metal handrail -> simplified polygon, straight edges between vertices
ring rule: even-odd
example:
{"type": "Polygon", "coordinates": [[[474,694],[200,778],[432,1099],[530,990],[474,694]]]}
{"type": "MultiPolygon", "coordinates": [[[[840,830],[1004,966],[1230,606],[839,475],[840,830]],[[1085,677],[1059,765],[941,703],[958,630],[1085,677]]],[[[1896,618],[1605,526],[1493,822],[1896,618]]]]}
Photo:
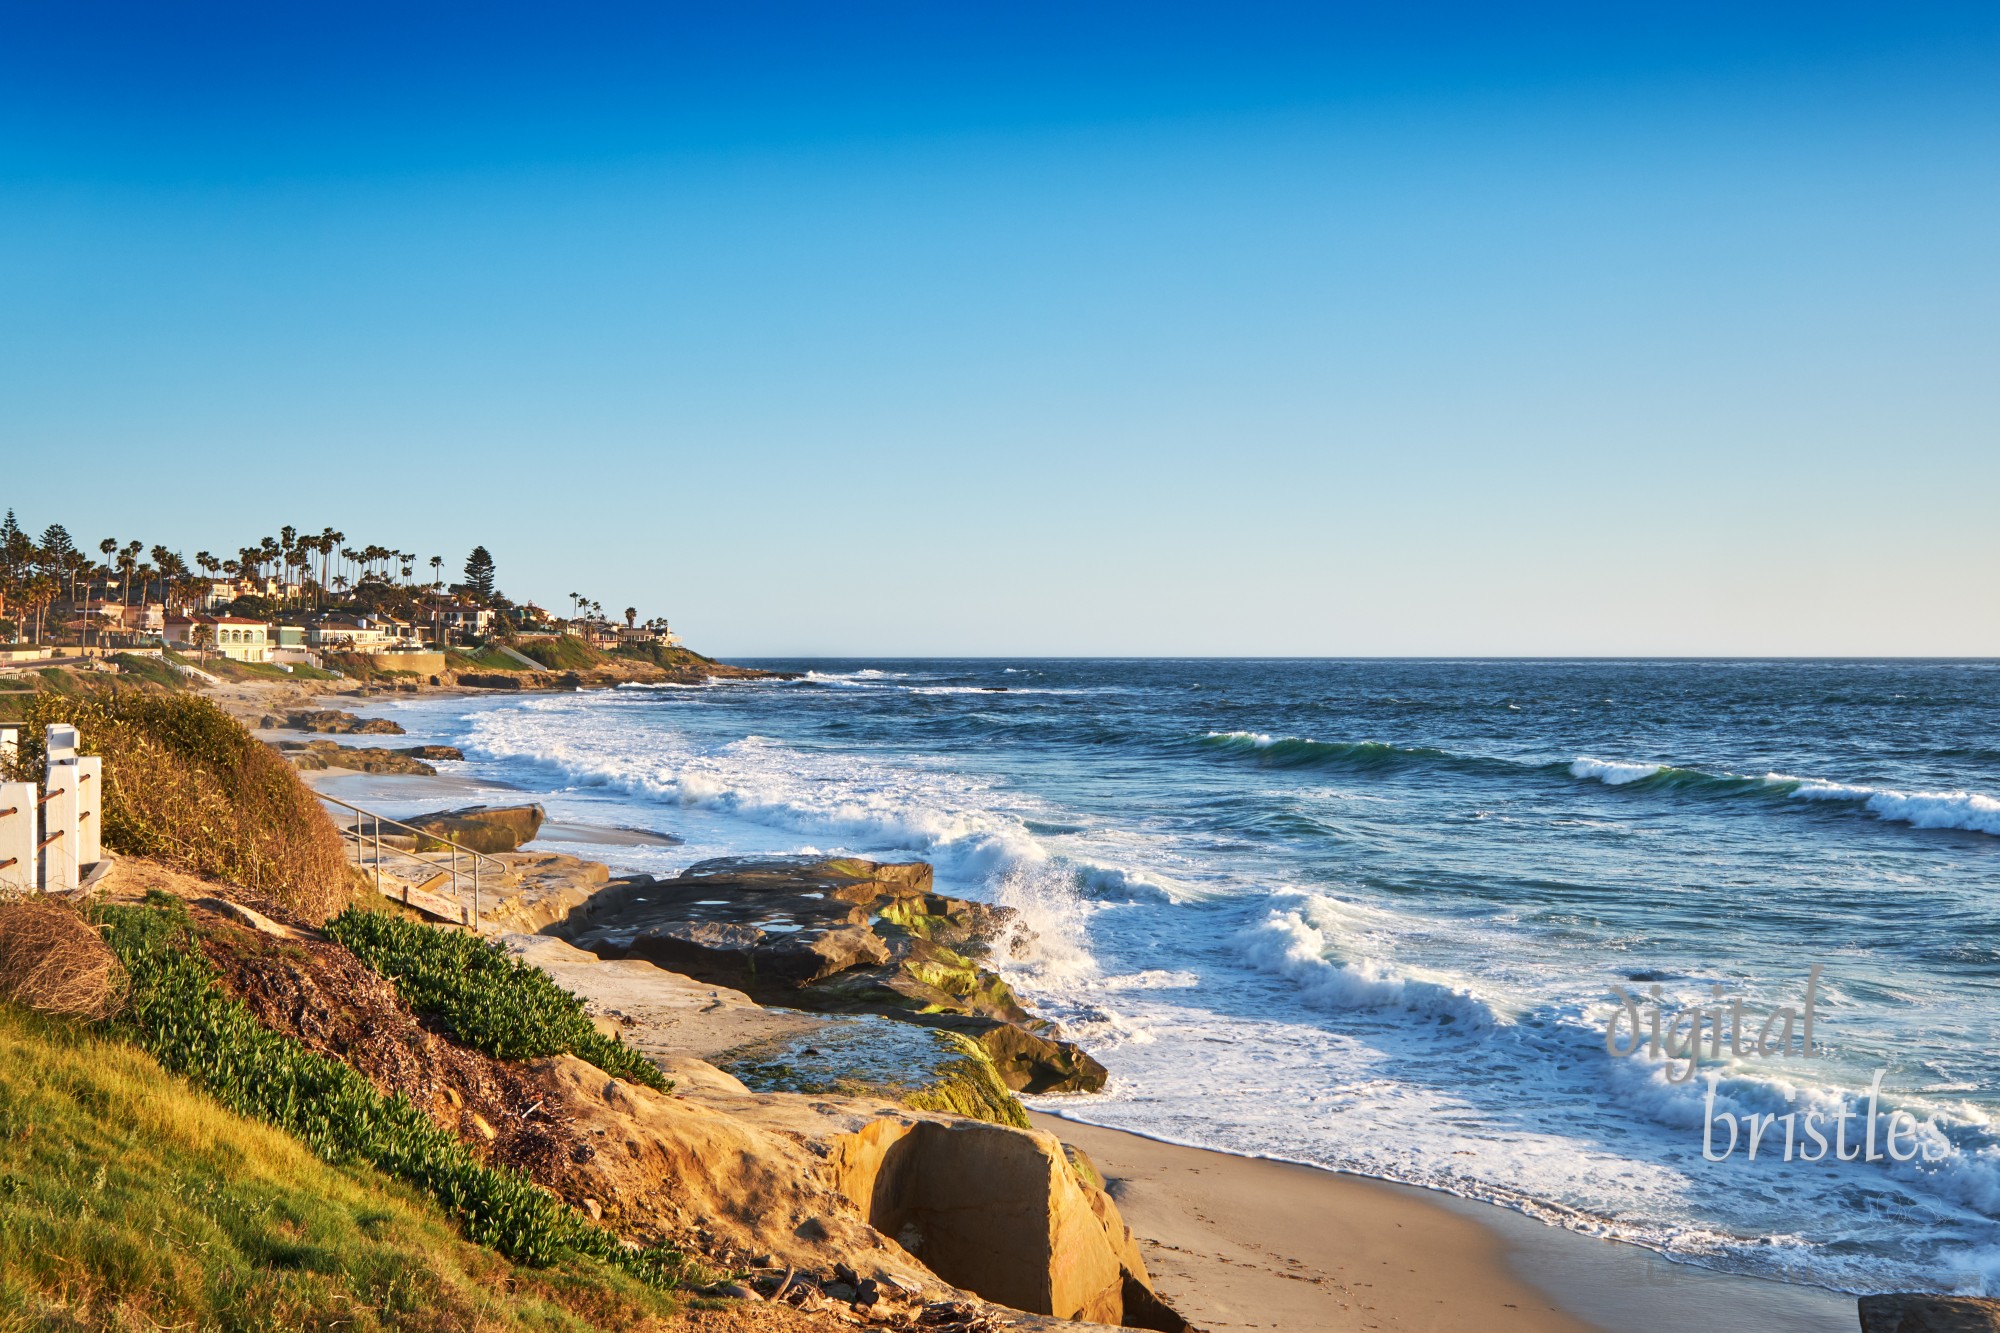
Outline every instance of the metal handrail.
{"type": "MultiPolygon", "coordinates": [[[[458,860],[461,853],[470,858],[473,897],[472,918],[475,927],[480,919],[480,868],[482,862],[490,863],[503,877],[508,871],[507,864],[492,856],[461,845],[454,840],[326,794],[322,792],[313,792],[318,799],[354,812],[356,817],[352,835],[355,842],[358,861],[367,842],[362,832],[363,817],[374,822],[374,873],[377,891],[382,889],[382,854],[381,827],[386,823],[406,830],[420,838],[443,844],[451,850],[451,861],[430,858],[419,852],[390,846],[390,851],[451,875],[453,895],[457,894],[460,874],[458,860]]],[[[341,827],[343,839],[350,835],[348,829],[341,827]]]]}

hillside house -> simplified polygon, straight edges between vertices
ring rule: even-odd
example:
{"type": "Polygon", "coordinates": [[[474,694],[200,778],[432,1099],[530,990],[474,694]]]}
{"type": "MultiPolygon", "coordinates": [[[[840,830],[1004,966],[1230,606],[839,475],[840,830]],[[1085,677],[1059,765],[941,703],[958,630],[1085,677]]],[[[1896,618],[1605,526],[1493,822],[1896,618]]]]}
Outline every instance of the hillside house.
{"type": "Polygon", "coordinates": [[[182,651],[205,649],[227,659],[246,663],[263,664],[270,662],[271,627],[262,622],[242,617],[199,614],[192,616],[176,615],[165,619],[164,638],[169,646],[182,651]]]}

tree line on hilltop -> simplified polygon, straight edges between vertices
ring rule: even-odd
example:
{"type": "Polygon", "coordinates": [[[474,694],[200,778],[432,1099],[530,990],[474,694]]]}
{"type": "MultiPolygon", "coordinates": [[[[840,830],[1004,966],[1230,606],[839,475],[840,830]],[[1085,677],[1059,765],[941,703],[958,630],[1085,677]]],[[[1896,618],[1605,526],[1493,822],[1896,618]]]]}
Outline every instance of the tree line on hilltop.
{"type": "MultiPolygon", "coordinates": [[[[496,562],[486,547],[477,545],[463,562],[461,582],[445,582],[444,559],[376,544],[352,545],[344,532],[328,526],[316,534],[290,526],[225,555],[199,549],[191,558],[164,545],[106,536],[87,551],[61,523],[50,523],[37,538],[20,526],[11,508],[0,522],[0,625],[11,621],[14,638],[28,631],[39,644],[53,610],[59,625],[75,620],[92,606],[160,604],[170,613],[188,613],[218,605],[214,585],[227,580],[236,594],[226,605],[234,613],[268,621],[287,611],[344,611],[421,620],[453,607],[493,610],[495,630],[503,635],[552,618],[531,603],[517,604],[498,589],[496,562]]],[[[567,595],[572,621],[607,623],[602,604],[579,592],[567,595]]],[[[624,608],[626,625],[637,623],[637,608],[624,608]]],[[[666,621],[656,618],[647,626],[665,629],[666,621]]]]}

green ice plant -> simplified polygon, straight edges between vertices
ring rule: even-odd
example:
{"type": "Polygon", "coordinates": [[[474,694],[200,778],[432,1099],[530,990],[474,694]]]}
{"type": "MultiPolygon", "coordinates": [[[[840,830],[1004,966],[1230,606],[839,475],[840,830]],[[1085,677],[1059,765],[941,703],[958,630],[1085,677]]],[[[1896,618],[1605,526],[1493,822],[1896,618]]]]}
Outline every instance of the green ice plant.
{"type": "Polygon", "coordinates": [[[411,1008],[440,1020],[457,1040],[496,1058],[514,1060],[572,1053],[609,1074],[665,1092],[673,1086],[650,1061],[615,1037],[598,1032],[580,1001],[539,970],[509,956],[503,949],[462,931],[446,931],[383,912],[349,908],[326,925],[325,932],[376,972],[395,981],[400,995],[411,1008]]]}
{"type": "Polygon", "coordinates": [[[155,892],[144,906],[101,908],[107,940],[131,975],[130,998],[116,1025],[171,1072],[181,1075],[232,1110],[265,1121],[293,1136],[329,1163],[365,1163],[418,1188],[459,1220],[468,1238],[530,1266],[547,1266],[570,1252],[605,1262],[657,1287],[675,1287],[688,1271],[683,1255],[663,1248],[631,1249],[516,1171],[488,1166],[406,1099],[385,1096],[351,1067],[309,1051],[296,1040],[262,1027],[242,1002],[227,998],[197,944],[192,924],[180,902],[155,892]]]}

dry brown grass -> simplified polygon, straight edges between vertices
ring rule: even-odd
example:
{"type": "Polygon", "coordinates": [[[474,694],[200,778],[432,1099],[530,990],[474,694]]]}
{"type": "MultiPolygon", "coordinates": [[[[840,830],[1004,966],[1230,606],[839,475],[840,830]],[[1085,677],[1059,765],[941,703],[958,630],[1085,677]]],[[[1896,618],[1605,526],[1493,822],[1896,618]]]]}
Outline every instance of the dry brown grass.
{"type": "Polygon", "coordinates": [[[126,973],[96,929],[67,904],[43,898],[21,897],[0,903],[0,996],[42,1013],[100,1020],[111,1016],[121,1006],[126,988],[126,973]]]}
{"type": "Polygon", "coordinates": [[[352,882],[338,831],[290,765],[210,702],[199,697],[115,691],[75,696],[41,695],[33,702],[22,738],[24,765],[39,766],[42,729],[51,722],[69,722],[81,729],[84,751],[105,757],[103,829],[106,846],[121,853],[150,857],[176,869],[242,887],[282,904],[309,921],[324,920],[351,900],[352,882]]]}

